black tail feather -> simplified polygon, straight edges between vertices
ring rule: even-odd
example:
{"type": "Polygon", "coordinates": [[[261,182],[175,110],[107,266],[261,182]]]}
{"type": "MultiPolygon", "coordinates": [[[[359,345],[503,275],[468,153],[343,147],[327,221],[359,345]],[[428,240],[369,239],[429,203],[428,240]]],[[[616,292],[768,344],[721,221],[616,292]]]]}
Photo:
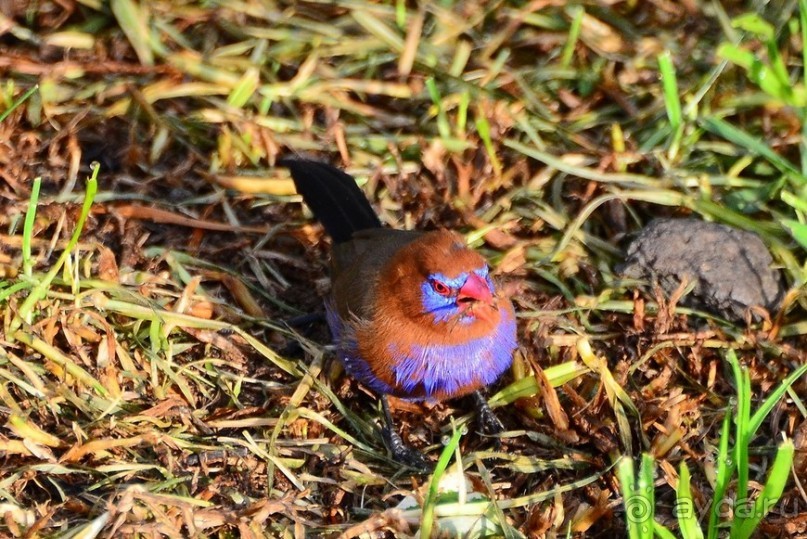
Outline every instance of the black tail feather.
{"type": "Polygon", "coordinates": [[[355,183],[355,179],[341,170],[324,163],[293,158],[281,159],[279,164],[289,169],[297,190],[316,217],[336,243],[348,242],[356,231],[383,226],[361,190],[355,183]]]}

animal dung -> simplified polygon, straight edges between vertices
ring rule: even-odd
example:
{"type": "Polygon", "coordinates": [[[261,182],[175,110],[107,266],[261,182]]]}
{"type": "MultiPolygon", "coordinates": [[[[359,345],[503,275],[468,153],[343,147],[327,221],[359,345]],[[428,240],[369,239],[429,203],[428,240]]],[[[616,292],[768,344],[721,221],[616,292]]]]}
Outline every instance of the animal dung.
{"type": "Polygon", "coordinates": [[[628,247],[626,261],[618,270],[625,277],[647,280],[658,283],[668,295],[676,290],[684,280],[694,283],[694,289],[680,301],[683,305],[704,310],[733,321],[743,322],[749,307],[763,307],[771,313],[778,308],[784,295],[784,287],[781,273],[773,267],[773,257],[757,234],[721,224],[707,222],[692,218],[664,218],[651,221],[638,235],[628,247]]]}

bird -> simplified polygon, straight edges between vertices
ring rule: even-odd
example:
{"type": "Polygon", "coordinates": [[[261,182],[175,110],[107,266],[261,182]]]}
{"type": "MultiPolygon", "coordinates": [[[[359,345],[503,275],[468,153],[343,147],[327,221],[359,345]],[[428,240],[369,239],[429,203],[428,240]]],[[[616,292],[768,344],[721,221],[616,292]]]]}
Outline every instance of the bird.
{"type": "Polygon", "coordinates": [[[505,428],[490,408],[481,390],[495,382],[511,366],[517,343],[516,317],[513,304],[494,284],[486,258],[467,246],[461,234],[444,229],[429,231],[400,230],[384,227],[354,178],[336,167],[317,161],[292,156],[278,162],[289,170],[297,191],[332,239],[331,291],[325,302],[325,315],[337,353],[346,373],[379,396],[384,416],[383,439],[394,460],[413,468],[428,469],[428,462],[420,452],[405,443],[395,428],[389,404],[389,396],[413,402],[438,402],[470,395],[477,410],[477,421],[483,434],[499,434],[505,428]]]}

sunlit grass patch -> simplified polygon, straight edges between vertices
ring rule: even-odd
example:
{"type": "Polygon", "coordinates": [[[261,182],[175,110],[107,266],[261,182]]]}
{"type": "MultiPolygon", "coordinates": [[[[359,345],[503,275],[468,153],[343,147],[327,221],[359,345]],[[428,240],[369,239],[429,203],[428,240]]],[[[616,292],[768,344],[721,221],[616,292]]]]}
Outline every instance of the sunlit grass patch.
{"type": "Polygon", "coordinates": [[[768,480],[790,450],[781,433],[793,439],[793,467],[803,475],[804,377],[799,375],[807,341],[805,249],[807,153],[804,90],[807,1],[800,0],[761,10],[747,2],[410,3],[218,1],[214,4],[85,0],[77,2],[10,3],[0,22],[0,300],[4,315],[0,345],[0,535],[311,536],[414,536],[426,511],[434,534],[452,517],[498,536],[626,535],[618,466],[640,454],[652,454],[625,488],[655,488],[648,532],[693,537],[788,528],[775,509],[761,518],[711,523],[705,501],[744,498],[802,507],[803,492],[768,480]],[[324,323],[285,324],[320,310],[327,284],[326,246],[276,159],[291,153],[326,159],[355,175],[387,226],[457,229],[490,260],[496,278],[518,306],[520,349],[512,372],[490,392],[490,404],[506,423],[499,444],[474,432],[474,418],[462,401],[439,406],[404,404],[396,411],[406,438],[442,466],[436,474],[410,475],[390,460],[378,436],[380,411],[372,396],[346,379],[334,360],[324,323]],[[695,216],[759,233],[789,288],[780,310],[747,327],[686,306],[617,273],[627,239],[655,216],[695,216]],[[669,509],[675,499],[695,504],[698,518],[677,519],[669,509]],[[735,349],[739,362],[725,369],[724,351],[735,349]]]}
{"type": "MultiPolygon", "coordinates": [[[[673,515],[678,519],[678,534],[685,539],[714,538],[727,529],[731,538],[747,538],[752,536],[762,519],[775,508],[790,477],[794,454],[793,440],[786,439],[779,443],[766,480],[757,494],[753,497],[749,489],[750,457],[751,447],[761,423],[779,403],[794,382],[807,373],[807,364],[797,369],[781,383],[752,415],[749,370],[739,365],[735,352],[730,349],[725,355],[734,373],[737,389],[736,410],[728,409],[724,417],[719,438],[717,454],[711,456],[718,463],[714,479],[714,491],[707,504],[709,518],[704,518],[706,534],[701,523],[702,513],[692,494],[690,470],[686,461],[681,461],[673,515]],[[732,422],[735,428],[732,447],[731,426],[732,422]],[[735,485],[733,494],[729,491],[731,484],[735,485]]],[[[630,538],[659,537],[670,538],[677,536],[655,518],[657,507],[655,497],[655,463],[651,454],[643,454],[637,478],[632,459],[622,456],[617,465],[628,529],[630,538]]]]}

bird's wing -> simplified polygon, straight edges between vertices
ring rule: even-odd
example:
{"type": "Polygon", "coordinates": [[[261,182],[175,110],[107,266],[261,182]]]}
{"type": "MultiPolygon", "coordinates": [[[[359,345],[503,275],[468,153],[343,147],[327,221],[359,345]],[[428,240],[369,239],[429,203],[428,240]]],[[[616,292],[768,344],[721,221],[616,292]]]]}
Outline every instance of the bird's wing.
{"type": "Polygon", "coordinates": [[[369,318],[373,304],[378,275],[382,268],[397,251],[423,235],[422,232],[376,228],[356,232],[350,241],[335,245],[333,250],[332,267],[332,287],[334,303],[339,314],[344,318],[354,315],[362,319],[369,318]]]}

